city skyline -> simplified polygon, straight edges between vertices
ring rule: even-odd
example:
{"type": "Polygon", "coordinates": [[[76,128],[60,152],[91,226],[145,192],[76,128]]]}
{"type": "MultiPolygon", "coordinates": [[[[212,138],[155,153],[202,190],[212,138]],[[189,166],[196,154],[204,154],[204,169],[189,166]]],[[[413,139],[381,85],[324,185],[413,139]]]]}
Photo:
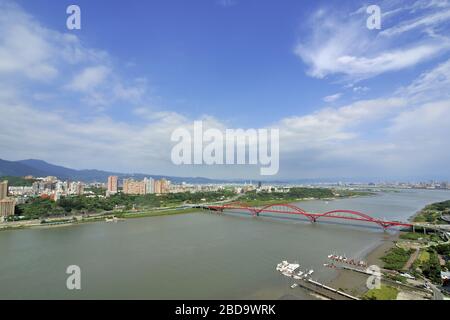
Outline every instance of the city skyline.
{"type": "Polygon", "coordinates": [[[343,1],[338,4],[327,1],[303,2],[288,1],[273,11],[280,3],[203,1],[188,4],[180,1],[167,5],[162,2],[142,3],[137,1],[126,7],[116,3],[79,1],[83,22],[81,31],[68,31],[65,26],[67,3],[16,1],[0,0],[0,7],[5,14],[0,18],[0,105],[2,134],[0,158],[10,160],[34,158],[78,169],[96,168],[114,172],[138,172],[176,176],[199,176],[211,178],[260,179],[257,166],[174,166],[170,160],[170,134],[178,127],[190,128],[195,120],[203,120],[208,126],[218,128],[280,128],[280,172],[272,179],[320,179],[377,177],[398,179],[412,177],[448,179],[449,141],[450,98],[447,89],[450,83],[450,41],[448,37],[450,9],[449,1],[414,1],[407,6],[398,1],[382,1],[378,3],[383,13],[381,30],[366,29],[366,2],[343,1]],[[178,26],[161,17],[177,19],[178,26]]]}

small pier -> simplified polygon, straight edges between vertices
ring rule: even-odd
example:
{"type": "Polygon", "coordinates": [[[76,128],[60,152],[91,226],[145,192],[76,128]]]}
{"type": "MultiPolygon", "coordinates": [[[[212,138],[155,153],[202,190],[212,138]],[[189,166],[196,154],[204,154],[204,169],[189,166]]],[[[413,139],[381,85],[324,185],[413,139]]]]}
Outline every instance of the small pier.
{"type": "Polygon", "coordinates": [[[358,298],[350,295],[344,292],[335,289],[318,282],[311,279],[302,280],[297,282],[298,286],[332,300],[361,300],[358,298]]]}

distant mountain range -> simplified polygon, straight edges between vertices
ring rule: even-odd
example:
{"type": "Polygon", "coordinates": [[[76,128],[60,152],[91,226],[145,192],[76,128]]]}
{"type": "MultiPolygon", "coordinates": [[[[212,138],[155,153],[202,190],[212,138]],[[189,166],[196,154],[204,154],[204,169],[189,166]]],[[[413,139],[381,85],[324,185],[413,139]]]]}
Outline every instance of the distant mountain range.
{"type": "Polygon", "coordinates": [[[77,170],[51,164],[41,160],[32,159],[15,161],[9,161],[0,159],[0,176],[12,176],[21,177],[29,175],[36,177],[55,176],[62,180],[73,180],[87,182],[107,182],[108,176],[115,175],[122,179],[125,178],[133,178],[138,180],[142,180],[146,177],[150,177],[158,179],[164,178],[174,182],[180,182],[184,181],[188,183],[211,183],[226,182],[222,180],[217,180],[200,177],[176,177],[138,173],[134,174],[129,174],[112,172],[97,170],[77,170]]]}
{"type": "MultiPolygon", "coordinates": [[[[184,182],[197,184],[220,183],[242,183],[249,182],[249,179],[213,179],[201,177],[179,177],[149,174],[137,173],[132,174],[128,173],[121,173],[96,170],[76,170],[48,163],[42,160],[31,159],[15,161],[9,161],[0,159],[0,177],[5,176],[23,177],[29,175],[36,177],[55,176],[62,180],[67,180],[89,182],[106,182],[108,177],[112,175],[118,176],[120,179],[127,178],[133,178],[137,180],[141,180],[148,176],[157,179],[164,178],[176,183],[184,182]]],[[[376,182],[383,181],[382,178],[359,178],[338,177],[334,178],[302,179],[286,179],[280,180],[262,179],[262,183],[281,184],[306,184],[331,183],[340,181],[345,183],[356,182],[376,182]]],[[[439,181],[446,180],[441,177],[408,177],[410,178],[401,177],[393,178],[384,180],[386,181],[415,181],[428,181],[431,179],[439,181]]],[[[253,180],[254,184],[258,181],[253,180]]]]}

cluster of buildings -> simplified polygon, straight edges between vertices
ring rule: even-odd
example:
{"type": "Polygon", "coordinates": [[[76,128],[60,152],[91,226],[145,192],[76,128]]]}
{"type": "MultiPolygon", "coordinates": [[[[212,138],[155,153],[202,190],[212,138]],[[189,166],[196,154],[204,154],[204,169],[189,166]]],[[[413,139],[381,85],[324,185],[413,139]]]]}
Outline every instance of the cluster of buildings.
{"type": "Polygon", "coordinates": [[[446,181],[442,182],[431,181],[429,182],[423,182],[411,184],[412,189],[413,188],[426,189],[450,189],[450,184],[447,182],[446,181]]]}
{"type": "MultiPolygon", "coordinates": [[[[133,179],[123,179],[123,185],[122,192],[125,194],[135,195],[156,194],[165,194],[170,192],[170,182],[165,179],[156,180],[152,178],[145,178],[141,181],[137,181],[133,179]]],[[[107,195],[111,195],[117,193],[119,189],[119,181],[117,176],[109,176],[107,184],[107,195]]]]}
{"type": "MultiPolygon", "coordinates": [[[[178,193],[183,193],[188,192],[192,193],[201,192],[213,192],[222,190],[226,187],[231,190],[237,193],[243,193],[254,190],[258,191],[275,192],[285,192],[289,191],[289,187],[276,187],[268,185],[263,186],[261,182],[256,185],[252,184],[222,184],[189,184],[185,182],[177,184],[172,184],[169,180],[163,179],[143,178],[145,179],[139,181],[132,179],[123,179],[122,188],[122,193],[126,194],[135,195],[157,194],[178,193]]],[[[107,196],[118,193],[119,191],[119,178],[116,176],[109,176],[107,183],[107,196]]]]}
{"type": "Polygon", "coordinates": [[[32,178],[33,181],[32,186],[9,186],[9,195],[16,197],[18,204],[26,200],[26,198],[31,197],[39,196],[43,198],[47,198],[55,201],[59,200],[62,196],[75,195],[81,195],[85,194],[85,184],[81,182],[77,181],[60,181],[57,177],[49,176],[48,177],[32,178]]]}
{"type": "Polygon", "coordinates": [[[4,182],[0,182],[0,220],[4,220],[5,218],[9,216],[14,215],[15,209],[15,199],[11,198],[8,197],[8,181],[2,181],[4,182]]]}
{"type": "Polygon", "coordinates": [[[352,187],[370,187],[389,188],[412,189],[418,189],[441,190],[446,190],[450,189],[450,183],[446,181],[429,181],[427,182],[369,182],[371,183],[363,182],[339,182],[337,183],[333,182],[317,183],[313,185],[318,186],[329,186],[352,187]]]}
{"type": "Polygon", "coordinates": [[[43,178],[39,178],[33,183],[32,188],[34,195],[39,195],[42,197],[47,197],[55,201],[59,200],[62,196],[75,195],[84,195],[84,185],[82,182],[68,181],[62,181],[55,177],[50,176],[43,178]]]}
{"type": "Polygon", "coordinates": [[[411,189],[428,189],[432,190],[439,189],[443,190],[450,189],[450,185],[448,182],[444,181],[429,181],[427,182],[401,182],[391,183],[377,184],[377,186],[393,187],[411,189]]]}

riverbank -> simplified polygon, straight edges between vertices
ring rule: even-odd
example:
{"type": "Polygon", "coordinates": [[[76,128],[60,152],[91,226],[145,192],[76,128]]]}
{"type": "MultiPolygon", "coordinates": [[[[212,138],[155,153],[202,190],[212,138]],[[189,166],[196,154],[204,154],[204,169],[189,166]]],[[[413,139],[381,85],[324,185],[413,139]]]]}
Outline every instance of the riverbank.
{"type": "Polygon", "coordinates": [[[69,227],[87,223],[106,222],[106,219],[114,216],[119,219],[132,219],[150,217],[165,216],[191,213],[198,212],[199,209],[189,208],[184,209],[157,210],[145,212],[129,212],[103,215],[84,218],[73,218],[64,219],[64,221],[60,221],[56,220],[45,223],[41,223],[40,221],[27,221],[3,223],[0,223],[0,231],[21,230],[33,228],[33,229],[40,228],[50,228],[69,227]]]}
{"type": "MultiPolygon", "coordinates": [[[[336,277],[327,283],[330,286],[355,296],[362,296],[369,290],[366,285],[368,276],[365,274],[343,269],[338,269],[336,277]]],[[[387,234],[380,244],[369,250],[362,258],[366,261],[369,266],[374,265],[382,267],[384,263],[381,259],[391,248],[395,247],[395,242],[398,241],[400,233],[396,232],[395,234],[387,234]]]]}
{"type": "Polygon", "coordinates": [[[447,224],[448,222],[441,218],[450,213],[450,200],[445,201],[432,203],[426,206],[414,214],[409,220],[415,222],[420,222],[434,224],[447,224]]]}
{"type": "MultiPolygon", "coordinates": [[[[70,217],[65,217],[60,219],[56,218],[49,218],[47,223],[43,223],[39,220],[29,220],[4,223],[0,223],[0,231],[25,229],[32,228],[44,228],[65,227],[77,225],[81,223],[89,223],[105,221],[106,218],[114,216],[121,219],[131,219],[162,216],[169,215],[184,214],[197,212],[201,209],[195,208],[185,208],[176,207],[172,208],[145,211],[127,212],[108,212],[104,214],[98,214],[92,213],[90,217],[87,217],[79,215],[70,217]]],[[[278,204],[281,202],[297,202],[318,200],[323,201],[332,201],[340,199],[346,199],[376,195],[376,193],[360,192],[352,192],[344,195],[326,198],[301,198],[277,200],[244,200],[243,203],[250,206],[260,207],[268,205],[278,204]]]]}

